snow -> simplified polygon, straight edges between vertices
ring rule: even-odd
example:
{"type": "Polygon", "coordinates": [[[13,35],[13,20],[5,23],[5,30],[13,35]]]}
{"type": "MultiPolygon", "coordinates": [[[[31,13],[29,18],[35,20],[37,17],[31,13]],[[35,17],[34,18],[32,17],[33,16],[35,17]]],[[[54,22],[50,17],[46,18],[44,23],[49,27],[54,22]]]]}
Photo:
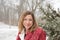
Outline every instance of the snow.
{"type": "Polygon", "coordinates": [[[18,31],[16,26],[11,26],[11,28],[8,27],[10,26],[5,24],[1,22],[0,23],[0,40],[16,40],[16,38],[18,31]]]}

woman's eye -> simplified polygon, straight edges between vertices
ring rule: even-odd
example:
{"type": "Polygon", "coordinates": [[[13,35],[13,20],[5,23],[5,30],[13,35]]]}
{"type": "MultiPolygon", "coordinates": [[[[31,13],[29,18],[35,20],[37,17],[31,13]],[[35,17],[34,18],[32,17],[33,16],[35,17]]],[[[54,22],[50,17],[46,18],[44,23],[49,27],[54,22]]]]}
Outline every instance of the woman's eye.
{"type": "Polygon", "coordinates": [[[29,19],[29,21],[32,21],[32,19],[29,19]]]}
{"type": "Polygon", "coordinates": [[[28,19],[23,19],[26,20],[28,19]]]}

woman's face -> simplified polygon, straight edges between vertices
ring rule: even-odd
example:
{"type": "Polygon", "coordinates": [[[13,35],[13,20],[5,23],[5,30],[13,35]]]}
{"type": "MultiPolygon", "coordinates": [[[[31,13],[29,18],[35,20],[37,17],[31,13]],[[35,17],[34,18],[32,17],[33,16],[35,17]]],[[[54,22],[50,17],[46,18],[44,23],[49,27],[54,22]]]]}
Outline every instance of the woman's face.
{"type": "Polygon", "coordinates": [[[23,25],[26,29],[27,31],[33,24],[33,19],[31,15],[28,15],[24,17],[23,25]]]}

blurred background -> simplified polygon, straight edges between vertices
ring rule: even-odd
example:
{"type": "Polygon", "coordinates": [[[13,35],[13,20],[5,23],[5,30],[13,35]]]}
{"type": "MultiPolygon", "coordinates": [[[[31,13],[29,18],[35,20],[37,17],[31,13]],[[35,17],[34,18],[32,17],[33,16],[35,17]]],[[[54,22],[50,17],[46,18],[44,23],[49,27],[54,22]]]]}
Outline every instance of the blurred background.
{"type": "Polygon", "coordinates": [[[29,10],[33,12],[35,16],[37,22],[39,26],[43,28],[46,32],[47,35],[46,40],[60,40],[60,0],[0,0],[0,40],[15,40],[16,38],[16,36],[18,32],[18,28],[16,27],[18,27],[18,23],[19,17],[20,16],[22,11],[29,10]]]}

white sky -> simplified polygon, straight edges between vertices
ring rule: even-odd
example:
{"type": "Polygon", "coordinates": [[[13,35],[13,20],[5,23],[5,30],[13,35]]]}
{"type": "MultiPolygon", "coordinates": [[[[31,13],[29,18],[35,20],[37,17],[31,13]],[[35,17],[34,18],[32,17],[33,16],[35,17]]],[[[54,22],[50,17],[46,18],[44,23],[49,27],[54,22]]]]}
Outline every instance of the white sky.
{"type": "Polygon", "coordinates": [[[57,8],[55,9],[60,8],[60,0],[55,0],[54,4],[55,2],[54,8],[57,8]]]}
{"type": "Polygon", "coordinates": [[[51,1],[50,2],[57,11],[57,7],[58,8],[60,9],[60,0],[49,0],[47,1],[51,1]]]}

